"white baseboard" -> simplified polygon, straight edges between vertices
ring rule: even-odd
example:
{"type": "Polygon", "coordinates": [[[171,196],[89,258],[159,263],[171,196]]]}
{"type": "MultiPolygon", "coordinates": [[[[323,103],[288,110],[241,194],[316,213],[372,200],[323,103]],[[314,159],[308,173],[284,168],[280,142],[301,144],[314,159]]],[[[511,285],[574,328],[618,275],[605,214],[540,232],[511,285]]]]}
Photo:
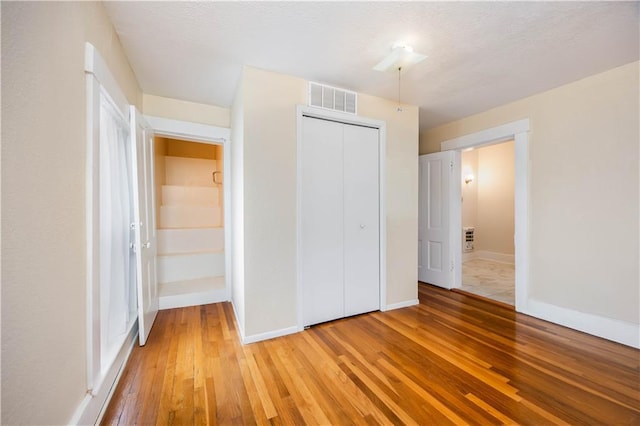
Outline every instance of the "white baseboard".
{"type": "Polygon", "coordinates": [[[235,303],[233,297],[231,297],[230,301],[231,303],[236,322],[236,326],[238,335],[240,339],[240,342],[244,342],[245,338],[244,333],[244,324],[243,319],[242,317],[242,321],[237,312],[235,303]]]}
{"type": "MultiPolygon", "coordinates": [[[[242,332],[239,333],[243,344],[248,344],[270,339],[300,332],[304,330],[304,327],[293,326],[286,328],[248,336],[244,336],[242,332]]],[[[387,305],[380,310],[383,311],[387,311],[412,306],[419,304],[419,299],[415,299],[387,305]]],[[[234,314],[235,312],[235,306],[234,308],[234,314]]]]}
{"type": "Polygon", "coordinates": [[[397,309],[418,305],[420,300],[416,299],[412,299],[414,300],[409,300],[391,304],[388,304],[380,309],[383,312],[397,309]]]}
{"type": "Polygon", "coordinates": [[[104,380],[95,394],[87,393],[68,424],[71,425],[92,425],[99,424],[118,383],[124,369],[134,346],[137,341],[138,333],[137,325],[132,328],[114,362],[112,366],[105,376],[104,380]]]}
{"type": "Polygon", "coordinates": [[[527,300],[527,309],[523,313],[545,320],[599,337],[629,346],[640,349],[640,325],[612,319],[596,315],[585,313],[539,301],[534,299],[527,300]]]}
{"type": "Polygon", "coordinates": [[[515,264],[515,256],[512,254],[507,254],[489,251],[483,250],[476,250],[478,251],[466,252],[462,252],[462,262],[474,259],[484,259],[491,260],[503,263],[515,264]]]}
{"type": "Polygon", "coordinates": [[[293,334],[304,330],[297,326],[293,326],[286,328],[262,333],[244,337],[242,337],[242,344],[248,344],[270,339],[287,335],[293,334]]]}

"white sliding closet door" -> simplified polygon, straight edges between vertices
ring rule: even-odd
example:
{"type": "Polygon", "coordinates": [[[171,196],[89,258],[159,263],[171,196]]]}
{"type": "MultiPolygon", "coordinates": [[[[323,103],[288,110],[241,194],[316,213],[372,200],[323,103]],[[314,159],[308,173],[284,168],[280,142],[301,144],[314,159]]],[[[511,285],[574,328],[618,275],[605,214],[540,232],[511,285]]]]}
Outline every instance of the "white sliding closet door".
{"type": "Polygon", "coordinates": [[[302,260],[304,325],[314,324],[342,317],[344,308],[343,285],[344,270],[343,265],[344,250],[343,245],[343,158],[342,147],[343,125],[339,123],[304,117],[303,121],[302,174],[302,260]]]}
{"type": "Polygon", "coordinates": [[[301,271],[303,294],[303,324],[309,325],[379,309],[380,276],[379,271],[379,184],[378,155],[379,129],[351,125],[304,116],[302,120],[301,173],[301,271]]]}
{"type": "Polygon", "coordinates": [[[378,163],[378,129],[352,125],[344,125],[344,173],[344,279],[345,311],[344,316],[348,316],[379,309],[379,186],[378,163]]]}

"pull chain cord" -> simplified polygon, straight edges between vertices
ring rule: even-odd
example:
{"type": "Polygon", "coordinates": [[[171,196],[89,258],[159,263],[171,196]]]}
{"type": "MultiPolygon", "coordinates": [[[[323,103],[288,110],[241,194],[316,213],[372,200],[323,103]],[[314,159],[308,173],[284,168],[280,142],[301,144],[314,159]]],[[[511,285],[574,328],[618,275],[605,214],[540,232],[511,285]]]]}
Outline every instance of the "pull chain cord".
{"type": "Polygon", "coordinates": [[[398,103],[397,112],[402,112],[402,109],[400,101],[401,97],[401,67],[398,67],[398,103]]]}

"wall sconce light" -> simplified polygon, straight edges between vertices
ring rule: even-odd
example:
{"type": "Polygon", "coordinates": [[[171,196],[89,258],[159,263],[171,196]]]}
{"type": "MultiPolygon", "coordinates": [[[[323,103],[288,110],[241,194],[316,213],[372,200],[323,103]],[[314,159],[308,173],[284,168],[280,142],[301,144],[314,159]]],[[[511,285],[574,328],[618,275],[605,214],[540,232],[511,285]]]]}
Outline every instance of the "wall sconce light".
{"type": "Polygon", "coordinates": [[[467,184],[471,183],[474,179],[473,169],[468,165],[463,167],[463,174],[462,172],[463,177],[463,181],[467,184]]]}

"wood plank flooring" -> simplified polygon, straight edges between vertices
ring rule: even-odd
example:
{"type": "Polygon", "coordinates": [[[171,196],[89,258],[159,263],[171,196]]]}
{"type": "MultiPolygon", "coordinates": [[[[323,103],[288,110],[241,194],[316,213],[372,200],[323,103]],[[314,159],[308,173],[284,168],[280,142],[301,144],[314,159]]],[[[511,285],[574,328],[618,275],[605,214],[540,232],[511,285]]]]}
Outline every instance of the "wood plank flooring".
{"type": "Polygon", "coordinates": [[[411,425],[542,424],[640,425],[640,351],[519,314],[475,298],[425,285],[419,285],[420,305],[384,313],[376,312],[318,325],[301,333],[243,346],[239,341],[231,305],[227,303],[161,311],[145,347],[135,347],[103,420],[103,424],[296,424],[342,425],[353,424],[404,424],[411,425]]]}

